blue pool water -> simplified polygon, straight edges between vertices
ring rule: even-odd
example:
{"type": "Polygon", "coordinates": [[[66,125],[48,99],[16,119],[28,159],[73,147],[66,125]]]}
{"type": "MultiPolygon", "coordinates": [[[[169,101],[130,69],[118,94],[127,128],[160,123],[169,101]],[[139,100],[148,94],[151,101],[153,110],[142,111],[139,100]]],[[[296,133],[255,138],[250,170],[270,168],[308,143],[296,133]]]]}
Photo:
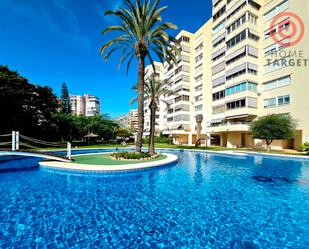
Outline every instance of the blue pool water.
{"type": "MultiPolygon", "coordinates": [[[[193,152],[173,152],[180,157],[178,164],[155,170],[116,174],[100,174],[68,173],[61,171],[44,170],[39,168],[25,171],[5,172],[0,173],[0,248],[214,248],[309,248],[309,160],[281,159],[275,157],[218,155],[193,152]]],[[[37,159],[31,159],[36,165],[37,159]]]]}

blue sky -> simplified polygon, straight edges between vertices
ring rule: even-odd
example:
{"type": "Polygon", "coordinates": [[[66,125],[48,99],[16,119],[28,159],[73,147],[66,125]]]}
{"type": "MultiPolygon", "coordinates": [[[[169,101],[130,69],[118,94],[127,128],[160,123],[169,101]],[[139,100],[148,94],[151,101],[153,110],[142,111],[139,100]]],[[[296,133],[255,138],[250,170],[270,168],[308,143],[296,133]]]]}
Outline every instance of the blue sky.
{"type": "MultiPolygon", "coordinates": [[[[17,70],[21,75],[26,77],[33,83],[51,86],[57,95],[61,94],[61,83],[66,82],[71,94],[81,94],[88,93],[101,97],[101,111],[113,117],[126,113],[130,109],[129,102],[135,96],[130,87],[136,82],[137,69],[135,60],[127,77],[125,70],[125,64],[118,72],[118,64],[119,58],[116,54],[105,64],[99,53],[100,46],[109,38],[102,38],[101,31],[109,25],[117,24],[117,20],[103,15],[106,10],[118,8],[123,0],[0,0],[0,64],[9,66],[10,69],[17,70]]],[[[161,5],[169,5],[168,9],[163,16],[163,20],[175,23],[179,30],[171,34],[176,35],[182,28],[194,33],[211,15],[211,1],[205,0],[161,0],[161,5]]]]}

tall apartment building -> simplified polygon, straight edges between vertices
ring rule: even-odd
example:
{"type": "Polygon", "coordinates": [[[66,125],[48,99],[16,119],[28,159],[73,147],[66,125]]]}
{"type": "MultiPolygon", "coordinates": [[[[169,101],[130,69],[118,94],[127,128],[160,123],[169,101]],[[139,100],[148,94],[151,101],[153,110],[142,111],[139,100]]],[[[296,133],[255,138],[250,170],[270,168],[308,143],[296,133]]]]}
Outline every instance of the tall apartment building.
{"type": "MultiPolygon", "coordinates": [[[[159,132],[165,130],[167,126],[166,113],[167,115],[167,107],[166,103],[163,102],[164,98],[162,95],[160,100],[161,100],[158,104],[158,108],[156,114],[156,124],[155,128],[157,132],[159,132]]],[[[154,62],[155,70],[154,72],[154,69],[152,65],[147,66],[145,69],[145,82],[147,83],[151,77],[155,76],[156,80],[162,81],[164,80],[163,73],[163,67],[162,63],[154,62]]],[[[149,106],[150,104],[150,100],[146,99],[144,105],[144,135],[149,135],[150,129],[150,110],[149,106]]]]}
{"type": "MultiPolygon", "coordinates": [[[[275,141],[274,146],[280,148],[295,148],[305,141],[309,141],[309,103],[306,99],[309,91],[309,86],[304,82],[304,77],[309,75],[309,35],[305,32],[304,37],[294,46],[286,47],[282,45],[293,41],[294,37],[287,37],[276,43],[271,36],[280,30],[287,31],[294,28],[293,22],[297,21],[292,16],[278,17],[285,12],[295,12],[305,24],[309,24],[309,0],[212,0],[213,17],[194,34],[186,31],[181,31],[177,37],[181,45],[181,55],[176,66],[164,65],[164,78],[168,80],[169,88],[177,92],[178,96],[171,96],[166,99],[170,105],[167,115],[167,127],[166,134],[174,134],[176,143],[194,144],[196,135],[196,118],[202,119],[202,133],[212,137],[211,144],[229,147],[247,147],[263,145],[263,141],[254,140],[250,128],[250,123],[258,117],[274,113],[289,114],[298,121],[295,139],[290,141],[275,141]],[[271,23],[275,18],[279,19],[271,27],[271,23]]],[[[297,29],[295,36],[299,35],[301,27],[297,29]]]]}
{"type": "Polygon", "coordinates": [[[75,115],[93,116],[100,115],[100,99],[94,96],[89,94],[86,94],[82,96],[80,95],[70,95],[70,100],[72,113],[75,115]]]}
{"type": "Polygon", "coordinates": [[[130,110],[129,115],[130,128],[135,132],[137,132],[138,128],[138,110],[130,110]]]}

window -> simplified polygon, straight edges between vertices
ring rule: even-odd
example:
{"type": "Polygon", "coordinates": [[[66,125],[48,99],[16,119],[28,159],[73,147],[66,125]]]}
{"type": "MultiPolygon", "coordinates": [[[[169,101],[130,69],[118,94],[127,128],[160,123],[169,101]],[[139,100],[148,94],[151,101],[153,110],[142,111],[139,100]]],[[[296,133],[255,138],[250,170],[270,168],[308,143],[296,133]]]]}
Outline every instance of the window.
{"type": "Polygon", "coordinates": [[[270,99],[265,99],[264,102],[264,108],[266,108],[276,106],[276,98],[268,98],[270,99]]]}
{"type": "Polygon", "coordinates": [[[175,106],[175,112],[184,111],[189,111],[190,110],[190,106],[188,105],[177,105],[179,106],[175,106]]]}
{"type": "MultiPolygon", "coordinates": [[[[278,44],[280,43],[275,43],[269,46],[264,49],[264,55],[266,56],[273,53],[285,48],[285,46],[283,45],[278,44]]],[[[284,39],[280,41],[283,44],[289,44],[290,42],[290,38],[286,38],[288,39],[284,39]]]]}
{"type": "Polygon", "coordinates": [[[219,106],[213,107],[212,113],[215,115],[216,114],[224,113],[225,111],[225,105],[223,105],[219,106]]]}
{"type": "Polygon", "coordinates": [[[247,91],[257,92],[257,84],[249,82],[243,82],[245,83],[238,84],[234,86],[230,87],[225,90],[225,94],[226,96],[241,92],[245,91],[249,90],[247,91]]]}
{"type": "Polygon", "coordinates": [[[227,75],[226,77],[226,81],[231,80],[235,78],[240,76],[241,75],[245,74],[246,72],[246,68],[242,69],[240,69],[240,70],[233,73],[227,75]]]}
{"type": "Polygon", "coordinates": [[[213,67],[212,68],[212,75],[214,75],[225,70],[226,66],[225,60],[224,62],[222,62],[218,64],[213,67]]]}
{"type": "Polygon", "coordinates": [[[184,42],[189,43],[190,42],[190,38],[185,36],[181,36],[178,40],[179,44],[180,42],[184,42]]]}
{"type": "Polygon", "coordinates": [[[245,99],[236,100],[238,101],[228,102],[226,105],[227,110],[230,110],[235,109],[242,108],[246,107],[246,99],[244,98],[245,99]]]}
{"type": "Polygon", "coordinates": [[[196,95],[195,100],[196,102],[199,101],[203,100],[203,95],[202,94],[197,96],[196,95]]]}
{"type": "Polygon", "coordinates": [[[180,101],[184,101],[188,102],[190,98],[190,97],[186,95],[181,95],[183,96],[179,96],[175,98],[175,103],[179,102],[180,101]]]}
{"type": "Polygon", "coordinates": [[[249,12],[247,12],[248,14],[248,21],[251,23],[256,25],[257,23],[258,17],[253,14],[249,12]]]}
{"type": "Polygon", "coordinates": [[[213,63],[214,62],[221,58],[225,56],[225,51],[223,51],[223,52],[212,58],[213,63]]]}
{"type": "Polygon", "coordinates": [[[175,123],[176,122],[181,121],[190,121],[190,116],[189,115],[181,114],[180,115],[176,115],[174,118],[175,123]]]}
{"type": "Polygon", "coordinates": [[[201,70],[202,72],[202,64],[198,65],[200,66],[195,67],[195,72],[196,74],[200,72],[201,70]]]}
{"type": "Polygon", "coordinates": [[[252,63],[244,63],[226,72],[226,81],[233,79],[237,77],[246,73],[253,74],[253,75],[257,75],[257,72],[258,66],[252,63]]]}
{"type": "Polygon", "coordinates": [[[290,103],[290,95],[287,95],[283,96],[279,96],[278,99],[278,106],[285,105],[291,104],[290,103]]]}
{"type": "Polygon", "coordinates": [[[201,91],[203,88],[202,84],[196,87],[195,88],[195,92],[201,91]]]}
{"type": "Polygon", "coordinates": [[[226,46],[227,44],[227,49],[231,48],[238,44],[240,42],[246,39],[247,34],[247,30],[243,30],[242,32],[232,38],[228,41],[227,40],[226,46]]]}
{"type": "Polygon", "coordinates": [[[214,43],[213,44],[213,48],[215,48],[221,44],[225,42],[225,37],[224,37],[218,41],[214,43]]]}
{"type": "Polygon", "coordinates": [[[258,50],[257,48],[250,46],[247,45],[237,50],[233,53],[228,56],[227,59],[226,64],[229,65],[235,62],[248,55],[249,56],[251,56],[257,58],[258,50]]]}
{"type": "Polygon", "coordinates": [[[282,2],[272,9],[266,13],[264,15],[264,22],[266,22],[273,18],[274,17],[281,12],[289,8],[289,0],[286,0],[282,2]]]}
{"type": "Polygon", "coordinates": [[[264,39],[267,39],[274,34],[278,33],[279,29],[280,30],[284,31],[285,30],[289,27],[290,27],[290,18],[288,18],[284,20],[271,29],[266,30],[264,33],[264,39]]]}
{"type": "Polygon", "coordinates": [[[227,16],[227,19],[231,18],[233,16],[237,13],[243,8],[246,6],[247,2],[246,0],[242,3],[242,4],[231,13],[227,16]]]}
{"type": "Polygon", "coordinates": [[[196,78],[195,76],[195,81],[198,82],[202,80],[203,78],[203,74],[198,75],[196,78]]]}
{"type": "Polygon", "coordinates": [[[213,3],[213,8],[215,8],[223,1],[221,0],[217,1],[214,5],[213,3]]]}
{"type": "Polygon", "coordinates": [[[225,90],[220,91],[215,93],[213,93],[212,97],[213,101],[219,100],[224,98],[225,96],[225,90]]]}
{"type": "Polygon", "coordinates": [[[285,58],[279,59],[271,62],[265,65],[264,66],[264,74],[265,74],[284,68],[288,66],[287,58],[289,57],[287,57],[285,58]]]}
{"type": "Polygon", "coordinates": [[[181,46],[180,50],[183,52],[190,53],[190,47],[186,46],[181,46]]]}
{"type": "Polygon", "coordinates": [[[238,55],[233,58],[229,59],[231,60],[226,61],[226,64],[229,65],[233,63],[246,56],[246,51],[244,51],[244,52],[238,55]]]}
{"type": "Polygon", "coordinates": [[[201,54],[195,58],[195,63],[196,63],[200,62],[203,58],[203,54],[201,54]]]}
{"type": "Polygon", "coordinates": [[[272,97],[273,98],[264,99],[264,108],[268,108],[278,106],[286,105],[290,104],[290,95],[284,95],[284,96],[272,97]]]}
{"type": "Polygon", "coordinates": [[[203,107],[203,105],[197,105],[199,106],[195,106],[195,112],[202,111],[203,107]]]}
{"type": "Polygon", "coordinates": [[[257,41],[261,38],[259,36],[251,32],[250,33],[250,29],[248,29],[248,37],[253,40],[257,41]]]}
{"type": "Polygon", "coordinates": [[[220,31],[224,29],[225,25],[225,21],[223,21],[221,22],[213,28],[213,35],[215,35],[220,32],[220,31]]]}
{"type": "Polygon", "coordinates": [[[226,6],[223,6],[218,12],[213,15],[213,22],[214,22],[223,15],[226,11],[226,6]]]}
{"type": "Polygon", "coordinates": [[[248,0],[248,3],[254,8],[258,10],[262,7],[256,2],[252,0],[248,0]]]}
{"type": "Polygon", "coordinates": [[[197,53],[203,49],[203,43],[199,44],[195,49],[196,54],[197,53]]]}
{"type": "Polygon", "coordinates": [[[263,88],[264,92],[265,91],[273,89],[280,87],[289,85],[291,80],[291,76],[289,76],[291,75],[287,76],[277,79],[264,83],[263,88]]]}
{"type": "Polygon", "coordinates": [[[175,75],[176,75],[181,72],[182,72],[182,66],[178,67],[175,71],[175,75]]]}
{"type": "Polygon", "coordinates": [[[246,14],[245,14],[237,20],[228,27],[227,28],[227,34],[231,33],[232,32],[238,28],[239,27],[246,22],[246,14]]]}

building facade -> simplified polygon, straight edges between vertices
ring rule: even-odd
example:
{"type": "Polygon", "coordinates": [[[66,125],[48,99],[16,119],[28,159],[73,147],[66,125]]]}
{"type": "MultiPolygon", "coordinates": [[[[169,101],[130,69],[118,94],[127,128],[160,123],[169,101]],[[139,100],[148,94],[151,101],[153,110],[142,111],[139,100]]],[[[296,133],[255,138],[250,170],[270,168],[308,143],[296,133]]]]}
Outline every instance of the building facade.
{"type": "Polygon", "coordinates": [[[137,110],[133,109],[135,110],[130,110],[129,115],[129,117],[130,127],[133,132],[137,132],[138,128],[138,110],[137,110]]]}
{"type": "Polygon", "coordinates": [[[170,106],[167,112],[167,134],[173,135],[176,143],[185,144],[195,144],[197,121],[202,123],[202,133],[211,137],[211,144],[232,148],[243,147],[264,146],[264,142],[254,139],[250,130],[250,123],[257,118],[270,114],[290,114],[298,123],[295,139],[288,141],[274,141],[273,146],[279,148],[296,148],[302,143],[309,140],[309,102],[305,101],[309,91],[309,86],[305,83],[305,78],[309,73],[309,35],[305,32],[302,38],[294,45],[295,37],[301,36],[301,24],[292,35],[277,40],[273,38],[295,28],[295,22],[302,22],[309,25],[309,0],[212,0],[213,14],[212,18],[195,33],[181,31],[177,37],[181,45],[181,54],[176,65],[170,66],[164,63],[164,79],[168,80],[169,87],[178,95],[166,98],[170,106]],[[293,16],[291,12],[297,14],[298,19],[293,16]]]}
{"type": "Polygon", "coordinates": [[[70,101],[72,114],[76,115],[93,116],[100,115],[100,100],[99,98],[89,94],[86,94],[82,96],[80,95],[70,95],[70,101]]]}

